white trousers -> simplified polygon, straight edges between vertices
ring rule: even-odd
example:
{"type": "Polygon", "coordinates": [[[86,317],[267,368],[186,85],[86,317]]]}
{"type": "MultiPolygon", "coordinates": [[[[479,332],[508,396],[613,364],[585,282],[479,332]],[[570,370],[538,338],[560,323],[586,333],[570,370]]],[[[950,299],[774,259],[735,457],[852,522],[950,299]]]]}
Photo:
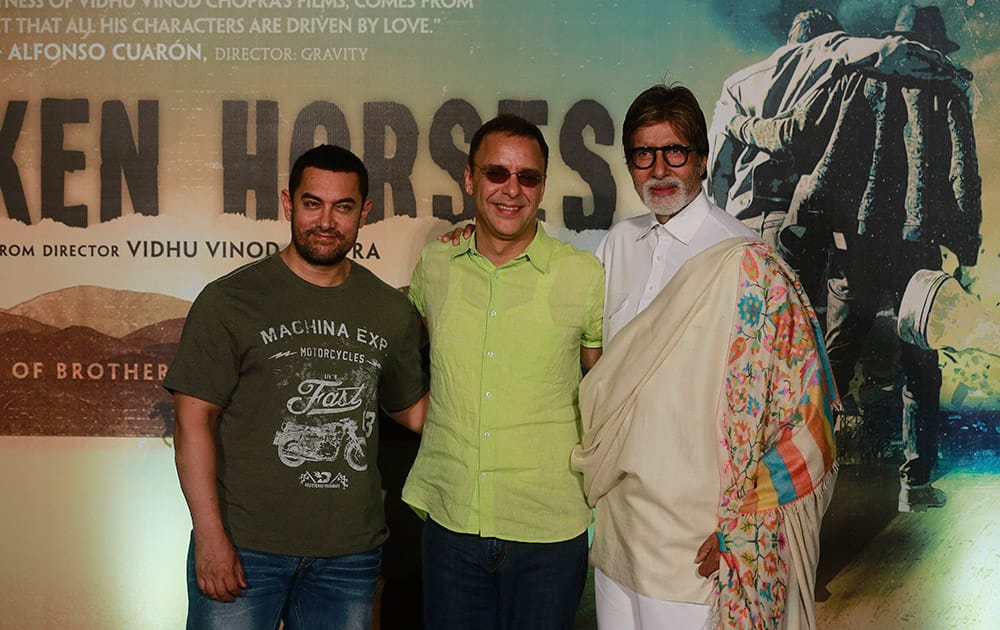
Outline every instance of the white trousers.
{"type": "Polygon", "coordinates": [[[599,630],[699,630],[704,628],[711,610],[709,605],[659,600],[643,596],[612,580],[599,569],[595,569],[595,598],[597,621],[599,630]]]}

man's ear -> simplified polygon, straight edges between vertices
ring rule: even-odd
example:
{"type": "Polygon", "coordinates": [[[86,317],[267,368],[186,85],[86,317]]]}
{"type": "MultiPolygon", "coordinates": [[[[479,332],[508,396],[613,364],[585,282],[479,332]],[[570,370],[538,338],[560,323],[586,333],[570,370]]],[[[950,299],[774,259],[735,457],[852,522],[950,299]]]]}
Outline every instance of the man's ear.
{"type": "Polygon", "coordinates": [[[472,176],[471,167],[468,165],[466,165],[465,170],[465,193],[471,196],[473,188],[472,183],[472,176]]]}
{"type": "Polygon", "coordinates": [[[373,202],[371,198],[370,198],[364,202],[360,214],[358,228],[362,227],[365,223],[367,217],[372,207],[373,202]]]}
{"type": "Polygon", "coordinates": [[[283,189],[280,195],[282,206],[284,210],[284,215],[286,220],[290,221],[292,213],[292,207],[293,207],[291,194],[287,189],[283,189]]]}

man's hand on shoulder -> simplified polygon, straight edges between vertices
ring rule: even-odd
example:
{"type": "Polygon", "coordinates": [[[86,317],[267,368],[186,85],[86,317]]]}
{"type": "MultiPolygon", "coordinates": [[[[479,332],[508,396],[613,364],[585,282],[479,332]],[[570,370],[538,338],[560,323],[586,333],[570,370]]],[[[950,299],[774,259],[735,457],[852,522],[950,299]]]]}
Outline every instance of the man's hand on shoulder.
{"type": "Polygon", "coordinates": [[[195,571],[199,588],[208,597],[221,602],[232,602],[239,597],[247,586],[245,580],[241,563],[234,547],[223,532],[221,535],[207,536],[195,536],[195,571]]]}
{"type": "Polygon", "coordinates": [[[461,241],[471,238],[475,230],[475,225],[473,222],[462,227],[457,227],[450,231],[438,236],[437,240],[444,243],[451,242],[453,246],[459,245],[461,241]]]}
{"type": "Polygon", "coordinates": [[[883,44],[875,61],[876,68],[883,74],[889,76],[895,75],[922,81],[950,81],[960,91],[965,91],[973,77],[971,72],[938,50],[929,47],[921,42],[898,35],[890,35],[882,39],[883,44]]]}

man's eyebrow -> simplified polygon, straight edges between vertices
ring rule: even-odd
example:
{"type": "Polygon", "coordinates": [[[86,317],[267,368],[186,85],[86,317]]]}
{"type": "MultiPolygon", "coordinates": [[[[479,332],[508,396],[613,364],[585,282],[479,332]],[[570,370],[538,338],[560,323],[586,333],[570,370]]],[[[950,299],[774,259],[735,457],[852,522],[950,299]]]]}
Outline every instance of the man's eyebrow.
{"type": "MultiPolygon", "coordinates": [[[[357,200],[351,196],[347,196],[333,201],[333,205],[339,205],[345,203],[349,203],[356,204],[357,200]]],[[[320,197],[314,194],[307,192],[303,192],[301,196],[302,200],[308,199],[323,202],[324,200],[320,197]]]]}

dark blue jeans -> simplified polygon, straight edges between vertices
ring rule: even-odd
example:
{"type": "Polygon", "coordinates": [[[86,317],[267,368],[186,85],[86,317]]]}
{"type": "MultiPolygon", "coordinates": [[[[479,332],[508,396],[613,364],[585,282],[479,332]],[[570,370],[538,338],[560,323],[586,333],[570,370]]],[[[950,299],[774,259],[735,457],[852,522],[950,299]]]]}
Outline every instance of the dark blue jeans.
{"type": "Polygon", "coordinates": [[[423,558],[425,626],[430,630],[572,630],[586,579],[588,544],[586,531],[571,540],[554,543],[522,543],[453,532],[427,518],[424,525],[422,544],[423,558]]]}
{"type": "Polygon", "coordinates": [[[188,552],[187,579],[189,605],[187,625],[188,630],[277,630],[282,619],[286,630],[322,628],[341,630],[370,630],[373,605],[380,568],[381,548],[345,556],[325,558],[297,557],[257,552],[237,547],[248,588],[234,602],[226,603],[213,600],[203,594],[198,587],[194,567],[194,544],[192,539],[188,552]]]}

